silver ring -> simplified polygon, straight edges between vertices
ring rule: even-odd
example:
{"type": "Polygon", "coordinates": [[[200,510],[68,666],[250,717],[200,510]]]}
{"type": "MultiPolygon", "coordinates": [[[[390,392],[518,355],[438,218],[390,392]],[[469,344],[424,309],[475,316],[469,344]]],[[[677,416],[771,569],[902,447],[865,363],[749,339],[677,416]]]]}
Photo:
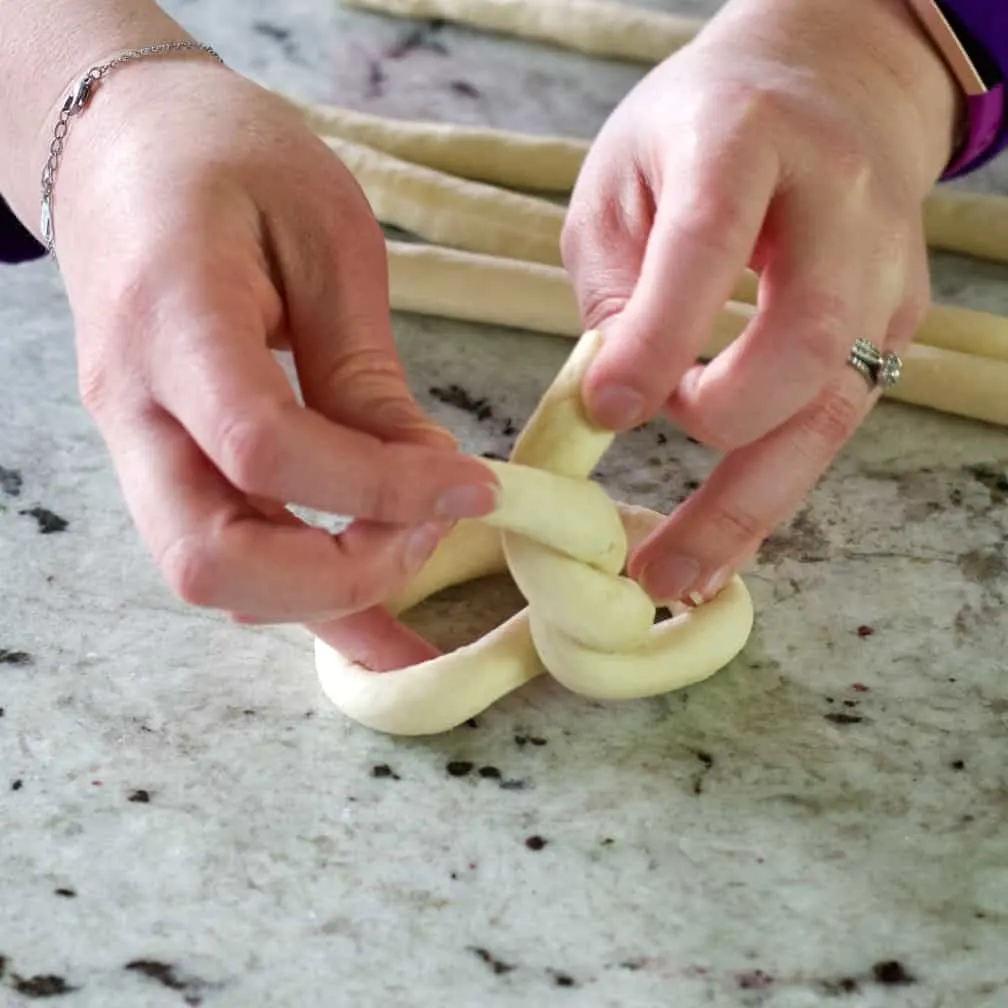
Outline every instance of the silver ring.
{"type": "Polygon", "coordinates": [[[891,388],[900,380],[903,363],[899,355],[881,350],[868,340],[860,338],[855,341],[847,362],[863,376],[870,390],[891,388]]]}

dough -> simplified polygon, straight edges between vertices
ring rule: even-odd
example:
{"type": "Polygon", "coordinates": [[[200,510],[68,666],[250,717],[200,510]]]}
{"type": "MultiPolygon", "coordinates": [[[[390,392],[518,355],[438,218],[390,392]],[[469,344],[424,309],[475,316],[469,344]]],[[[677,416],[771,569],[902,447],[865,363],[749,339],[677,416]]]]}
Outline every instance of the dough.
{"type": "Polygon", "coordinates": [[[522,133],[475,126],[389,118],[336,106],[301,101],[288,97],[302,114],[313,131],[325,138],[341,138],[459,178],[495,184],[513,190],[570,193],[590,144],[581,140],[522,133]]]}
{"type": "MultiPolygon", "coordinates": [[[[391,306],[396,310],[510,327],[570,337],[580,334],[579,315],[567,275],[560,268],[440,248],[391,241],[387,242],[391,306]]],[[[932,310],[918,334],[917,341],[903,352],[904,367],[901,382],[884,393],[888,398],[1008,427],[1008,319],[946,306],[932,310]],[[968,344],[977,332],[1000,359],[924,343],[923,339],[968,344]]],[[[756,310],[752,305],[729,302],[720,314],[704,357],[712,358],[740,334],[756,310]]]]}
{"type": "Polygon", "coordinates": [[[463,179],[422,166],[418,166],[366,146],[331,136],[325,140],[356,178],[379,221],[414,234],[430,242],[461,249],[557,265],[561,264],[559,240],[565,214],[563,207],[538,198],[463,179]]]}
{"type": "Polygon", "coordinates": [[[316,668],[325,694],[348,716],[376,730],[401,735],[430,734],[448,730],[485,709],[501,697],[546,671],[575,693],[602,699],[631,699],[672,691],[710,677],[739,653],[752,630],[753,614],[750,595],[737,575],[713,600],[654,625],[655,607],[638,583],[620,575],[630,548],[661,520],[661,514],[614,503],[587,476],[612,442],[613,435],[588,424],[579,400],[582,375],[601,343],[599,332],[584,333],[517,440],[510,463],[488,463],[502,482],[502,506],[492,518],[460,523],[444,541],[415,581],[390,606],[398,614],[439,590],[507,567],[529,607],[469,646],[405,669],[377,674],[355,665],[320,640],[315,641],[316,668]]]}
{"type": "MultiPolygon", "coordinates": [[[[565,194],[571,192],[590,144],[586,141],[466,126],[398,120],[318,104],[295,102],[314,130],[326,139],[339,138],[363,144],[410,162],[462,178],[508,189],[565,194]]],[[[965,192],[941,186],[934,189],[924,202],[923,217],[927,242],[930,248],[1008,264],[1008,197],[965,192]]]]}
{"type": "Polygon", "coordinates": [[[973,193],[943,187],[932,192],[924,204],[924,224],[928,244],[931,248],[958,253],[1001,263],[1008,263],[1008,197],[973,193]]]}
{"type": "MultiPolygon", "coordinates": [[[[325,139],[356,177],[380,222],[408,231],[431,243],[512,260],[561,266],[560,239],[564,217],[564,209],[545,199],[515,193],[486,184],[469,181],[423,166],[418,166],[361,144],[333,137],[325,139]]],[[[1008,320],[995,315],[952,306],[933,306],[915,337],[917,342],[950,350],[1008,361],[1008,320]]],[[[758,291],[755,275],[748,271],[741,276],[733,294],[733,300],[755,305],[758,291]]],[[[530,288],[525,296],[531,302],[525,307],[534,314],[539,308],[530,288]]],[[[423,285],[423,276],[416,276],[409,289],[418,291],[423,285]]],[[[471,321],[490,321],[479,308],[471,321]]],[[[487,271],[482,270],[478,280],[487,281],[487,271]]],[[[577,335],[581,329],[575,325],[569,335],[577,335]]],[[[495,298],[479,298],[478,305],[495,298]]],[[[565,301],[573,304],[569,292],[565,301]]],[[[545,291],[536,297],[546,299],[545,291]]]]}
{"type": "Polygon", "coordinates": [[[548,43],[594,56],[608,57],[652,64],[660,61],[692,40],[703,26],[703,21],[600,0],[441,0],[343,0],[344,6],[423,20],[439,19],[529,40],[548,43]]]}

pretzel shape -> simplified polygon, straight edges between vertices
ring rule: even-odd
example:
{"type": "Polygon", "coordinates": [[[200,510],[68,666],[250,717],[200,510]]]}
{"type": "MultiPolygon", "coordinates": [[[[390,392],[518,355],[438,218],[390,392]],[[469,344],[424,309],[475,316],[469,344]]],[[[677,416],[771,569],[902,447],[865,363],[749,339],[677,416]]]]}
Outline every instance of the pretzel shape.
{"type": "Polygon", "coordinates": [[[670,618],[655,624],[656,607],[641,587],[622,573],[629,551],[664,518],[654,511],[612,501],[588,476],[615,438],[588,423],[580,399],[581,378],[603,339],[598,331],[588,331],[581,338],[523,429],[507,463],[487,462],[501,482],[501,504],[493,516],[458,523],[412,582],[389,605],[398,616],[445,588],[507,569],[529,605],[476,641],[448,654],[395,671],[376,673],[355,664],[317,638],[315,644],[316,668],[323,691],[345,715],[375,730],[398,735],[429,735],[451,730],[545,671],[574,693],[599,699],[633,699],[673,691],[711,677],[743,649],[754,622],[751,597],[737,575],[712,599],[694,608],[677,606],[670,618]]]}

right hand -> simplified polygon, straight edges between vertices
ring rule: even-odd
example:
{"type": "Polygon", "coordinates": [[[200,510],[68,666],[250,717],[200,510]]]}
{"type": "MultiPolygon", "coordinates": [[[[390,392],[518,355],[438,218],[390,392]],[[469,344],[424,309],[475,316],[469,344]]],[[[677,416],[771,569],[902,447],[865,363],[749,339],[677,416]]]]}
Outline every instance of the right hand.
{"type": "Polygon", "coordinates": [[[332,643],[358,651],[376,638],[412,639],[378,606],[419,569],[452,520],[493,510],[496,481],[487,467],[457,451],[452,435],[429,420],[409,392],[390,329],[384,239],[354,179],[286,103],[230,71],[198,58],[141,62],[103,83],[74,127],[56,185],[56,246],[76,324],[81,394],[109,447],[130,512],[170,587],[188,603],[227,611],[242,622],[305,622],[321,627],[332,643]],[[359,519],[345,533],[335,536],[296,519],[288,503],[359,519]],[[271,349],[291,349],[304,401],[301,406],[271,349]],[[355,622],[325,622],[366,610],[355,622]]]}

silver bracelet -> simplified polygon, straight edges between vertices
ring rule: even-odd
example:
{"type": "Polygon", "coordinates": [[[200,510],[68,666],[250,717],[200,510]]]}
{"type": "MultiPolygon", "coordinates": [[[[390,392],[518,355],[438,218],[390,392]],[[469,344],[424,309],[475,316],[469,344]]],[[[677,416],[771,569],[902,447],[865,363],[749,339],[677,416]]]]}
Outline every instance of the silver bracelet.
{"type": "Polygon", "coordinates": [[[212,47],[200,43],[181,40],[155,44],[125,51],[112,58],[107,62],[93,67],[77,82],[66,97],[55,125],[47,159],[41,175],[41,213],[40,224],[41,232],[50,256],[55,259],[55,237],[53,211],[53,194],[57,170],[62,156],[70,120],[83,111],[93,94],[98,83],[114,69],[125,63],[147,57],[180,51],[197,51],[207,53],[223,64],[222,58],[212,47]]]}

